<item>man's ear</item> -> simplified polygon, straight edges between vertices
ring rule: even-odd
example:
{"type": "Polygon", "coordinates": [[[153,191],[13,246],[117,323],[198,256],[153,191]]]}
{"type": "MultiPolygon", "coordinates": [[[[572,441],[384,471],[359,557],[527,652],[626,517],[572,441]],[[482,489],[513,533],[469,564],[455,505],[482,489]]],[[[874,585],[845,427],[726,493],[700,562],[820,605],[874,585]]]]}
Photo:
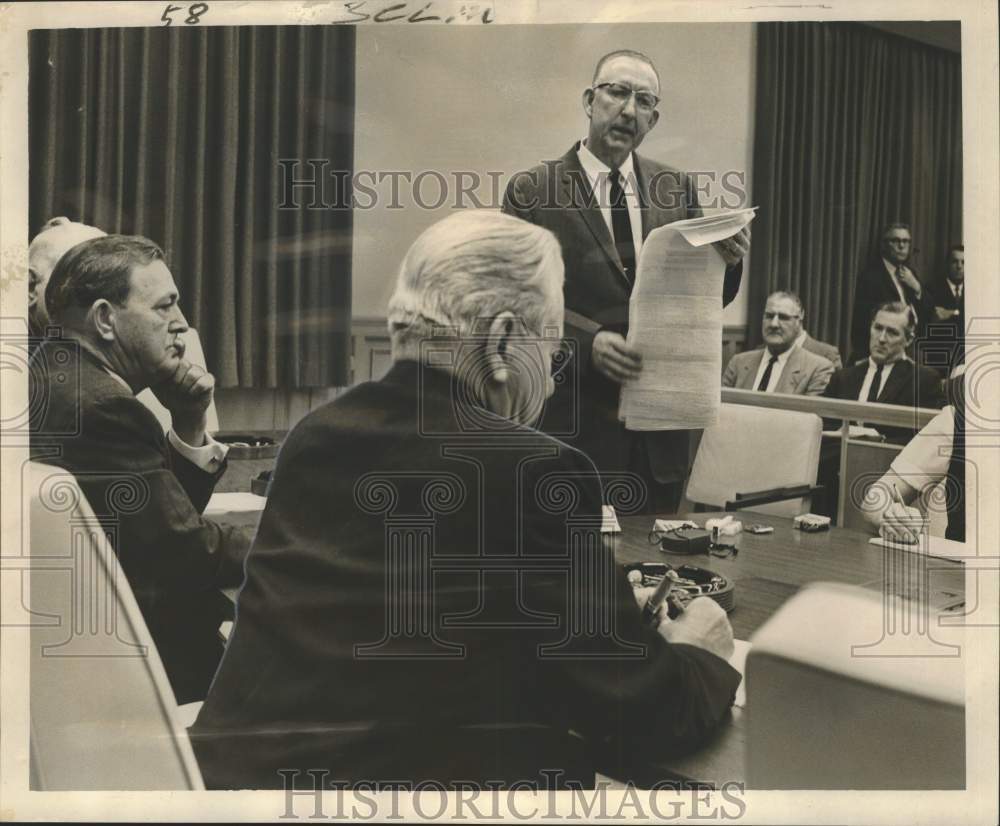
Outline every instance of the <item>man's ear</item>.
{"type": "Polygon", "coordinates": [[[592,115],[592,109],[594,94],[594,90],[591,88],[586,88],[582,94],[582,102],[583,108],[589,119],[592,115]]]}
{"type": "Polygon", "coordinates": [[[491,321],[488,333],[486,345],[487,374],[491,380],[502,384],[507,382],[509,378],[509,367],[508,352],[512,336],[515,331],[516,318],[511,311],[503,311],[491,321]]]}
{"type": "Polygon", "coordinates": [[[107,299],[98,299],[93,303],[88,314],[88,323],[100,339],[110,342],[115,341],[115,319],[116,311],[114,306],[107,299]]]}
{"type": "Polygon", "coordinates": [[[649,130],[652,130],[658,122],[660,113],[659,110],[654,109],[650,116],[649,126],[649,130]]]}

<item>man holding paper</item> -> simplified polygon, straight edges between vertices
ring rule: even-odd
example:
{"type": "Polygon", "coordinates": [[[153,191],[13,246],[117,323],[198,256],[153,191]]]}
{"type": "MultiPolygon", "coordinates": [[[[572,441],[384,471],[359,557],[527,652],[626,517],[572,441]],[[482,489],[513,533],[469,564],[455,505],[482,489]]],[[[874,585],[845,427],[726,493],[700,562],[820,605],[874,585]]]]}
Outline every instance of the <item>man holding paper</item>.
{"type": "MultiPolygon", "coordinates": [[[[638,377],[643,369],[641,354],[626,341],[631,293],[644,240],[657,227],[702,214],[692,182],[685,173],[634,153],[659,118],[659,76],[650,58],[640,53],[621,49],[599,59],[591,85],[583,92],[582,103],[589,120],[588,135],[558,160],[546,162],[514,177],[506,191],[503,210],[553,231],[561,243],[565,265],[566,336],[574,350],[576,365],[567,372],[546,414],[543,427],[588,453],[601,471],[630,470],[641,475],[649,488],[648,509],[657,512],[671,512],[677,508],[689,468],[690,430],[630,432],[618,421],[620,385],[638,377]]],[[[749,249],[749,231],[744,229],[714,245],[727,264],[721,302],[726,305],[737,295],[742,275],[742,259],[749,249]]]]}

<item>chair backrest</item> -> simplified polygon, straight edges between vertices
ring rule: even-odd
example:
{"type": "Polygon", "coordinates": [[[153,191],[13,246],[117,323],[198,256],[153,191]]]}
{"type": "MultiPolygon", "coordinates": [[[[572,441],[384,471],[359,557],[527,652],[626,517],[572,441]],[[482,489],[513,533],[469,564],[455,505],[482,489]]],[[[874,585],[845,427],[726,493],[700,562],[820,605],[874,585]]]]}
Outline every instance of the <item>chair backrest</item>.
{"type": "Polygon", "coordinates": [[[160,658],[109,541],[116,528],[98,521],[73,475],[62,469],[31,462],[26,469],[26,492],[30,491],[30,608],[40,620],[31,627],[30,718],[30,776],[32,790],[161,790],[204,789],[201,776],[160,658]]]}
{"type": "MultiPolygon", "coordinates": [[[[814,583],[796,594],[753,636],[746,667],[747,715],[746,748],[747,786],[756,789],[964,789],[966,784],[965,757],[965,661],[959,646],[945,642],[945,632],[934,623],[934,637],[920,632],[927,605],[888,598],[882,593],[840,584],[814,583]]],[[[955,642],[962,642],[960,629],[950,632],[955,642]]]]}
{"type": "MultiPolygon", "coordinates": [[[[137,399],[153,412],[165,433],[170,429],[172,422],[170,413],[159,401],[148,387],[137,394],[137,399]]],[[[205,357],[198,333],[194,328],[190,328],[181,336],[186,343],[185,357],[194,364],[203,368],[207,369],[205,357]]],[[[219,424],[218,415],[214,398],[207,411],[207,432],[214,434],[219,430],[219,424]]]]}
{"type": "MultiPolygon", "coordinates": [[[[718,422],[704,430],[684,496],[691,502],[720,508],[728,501],[734,500],[737,493],[748,493],[801,484],[814,485],[817,477],[822,427],[822,420],[814,414],[733,404],[721,404],[718,422]]],[[[793,517],[809,508],[802,498],[753,507],[754,511],[793,517]]]]}

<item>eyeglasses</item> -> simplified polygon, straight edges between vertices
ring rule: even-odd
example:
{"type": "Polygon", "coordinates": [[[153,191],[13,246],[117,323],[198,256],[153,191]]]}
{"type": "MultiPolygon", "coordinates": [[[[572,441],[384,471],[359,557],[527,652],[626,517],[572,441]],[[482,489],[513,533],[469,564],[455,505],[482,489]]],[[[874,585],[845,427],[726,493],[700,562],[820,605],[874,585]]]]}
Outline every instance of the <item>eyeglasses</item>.
{"type": "Polygon", "coordinates": [[[786,323],[799,318],[799,315],[791,315],[784,313],[769,312],[766,310],[763,314],[763,318],[766,322],[776,318],[782,323],[786,323]]]}
{"type": "Polygon", "coordinates": [[[622,84],[609,82],[597,84],[591,88],[594,90],[603,89],[614,102],[622,106],[626,105],[634,94],[638,110],[646,112],[652,112],[658,104],[660,99],[650,91],[636,90],[622,84]]]}

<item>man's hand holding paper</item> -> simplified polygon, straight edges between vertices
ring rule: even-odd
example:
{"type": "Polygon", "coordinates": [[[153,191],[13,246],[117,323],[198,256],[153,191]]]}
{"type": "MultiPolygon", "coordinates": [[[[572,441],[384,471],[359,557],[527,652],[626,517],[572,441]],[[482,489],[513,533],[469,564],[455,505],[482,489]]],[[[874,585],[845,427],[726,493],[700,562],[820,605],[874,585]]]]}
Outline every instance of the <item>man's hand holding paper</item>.
{"type": "Polygon", "coordinates": [[[620,384],[632,379],[638,378],[642,368],[642,355],[636,349],[629,345],[621,334],[607,330],[602,330],[596,334],[593,340],[591,354],[591,363],[606,377],[620,384]]]}

